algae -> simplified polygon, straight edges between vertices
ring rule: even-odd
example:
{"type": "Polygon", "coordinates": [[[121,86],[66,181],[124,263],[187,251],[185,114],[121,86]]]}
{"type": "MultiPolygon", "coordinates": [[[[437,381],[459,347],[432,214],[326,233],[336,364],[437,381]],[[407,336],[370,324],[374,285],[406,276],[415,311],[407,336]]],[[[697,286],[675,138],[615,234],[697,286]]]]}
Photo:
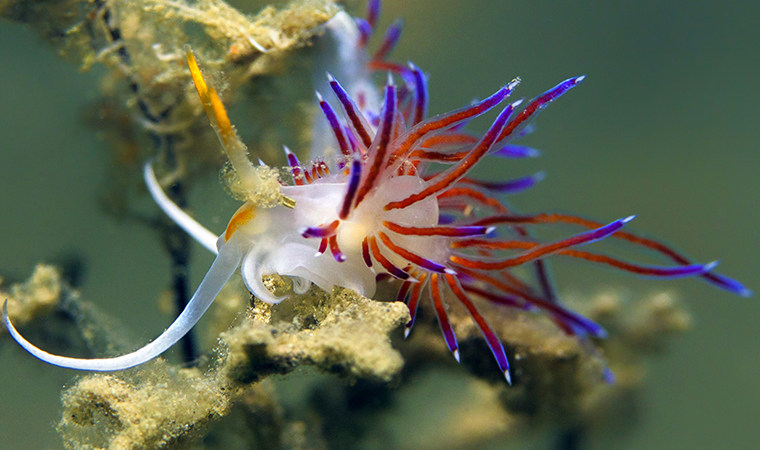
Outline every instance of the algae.
{"type": "MultiPolygon", "coordinates": [[[[297,295],[274,307],[250,297],[239,281],[230,283],[221,296],[210,327],[216,330],[227,328],[239,307],[235,326],[220,335],[215,349],[204,368],[179,368],[159,359],[142,367],[117,373],[82,376],[63,393],[64,413],[57,427],[69,449],[220,448],[359,448],[386,432],[393,434],[393,418],[423,385],[442,383],[437,377],[457,367],[441,338],[432,312],[424,304],[411,338],[403,341],[401,327],[410,317],[403,303],[374,301],[338,287],[329,294],[314,287],[304,295],[297,295]],[[341,377],[344,382],[307,381],[307,391],[315,402],[304,413],[281,401],[280,376],[295,371],[307,380],[313,378],[299,368],[307,367],[341,377]]],[[[660,292],[638,299],[607,290],[586,301],[586,315],[606,325],[611,337],[599,343],[601,350],[580,343],[534,313],[493,308],[490,321],[512,353],[515,386],[508,386],[493,366],[492,356],[466,313],[452,309],[450,316],[460,338],[463,365],[470,374],[456,374],[456,394],[429,424],[421,425],[414,440],[396,443],[395,448],[470,448],[473,444],[551,435],[563,430],[604,428],[630,411],[645,376],[647,359],[665,347],[669,337],[688,329],[689,317],[673,294],[660,292]],[[617,379],[613,385],[604,381],[605,360],[614,371],[617,379]]],[[[290,283],[278,277],[269,277],[267,284],[278,296],[290,292],[290,283]]]]}
{"type": "MultiPolygon", "coordinates": [[[[295,0],[279,8],[268,6],[252,17],[219,0],[188,2],[181,0],[50,0],[46,1],[4,0],[0,4],[0,17],[26,24],[34,29],[66,59],[86,70],[98,65],[106,68],[100,87],[101,97],[94,102],[88,121],[98,130],[109,145],[112,157],[103,198],[107,210],[120,216],[129,215],[132,199],[141,189],[140,167],[145,160],[155,156],[161,184],[167,186],[180,182],[190,183],[213,167],[219,167],[223,159],[193,88],[184,57],[188,44],[198,54],[226,104],[230,105],[244,97],[247,102],[260,103],[249,87],[251,79],[282,73],[292,52],[310,44],[310,39],[321,31],[319,27],[338,11],[332,0],[295,0]]],[[[271,105],[262,108],[262,117],[282,116],[273,114],[271,105]]],[[[287,109],[287,104],[278,104],[273,108],[287,109]]]]}
{"type": "MultiPolygon", "coordinates": [[[[52,266],[39,264],[27,282],[12,285],[8,291],[0,289],[0,297],[7,300],[8,315],[13,322],[23,326],[38,316],[49,312],[55,307],[61,297],[62,281],[59,272],[52,266]]],[[[7,330],[3,326],[0,334],[7,334],[7,330]]],[[[0,278],[0,286],[2,283],[2,278],[0,278]]]]}

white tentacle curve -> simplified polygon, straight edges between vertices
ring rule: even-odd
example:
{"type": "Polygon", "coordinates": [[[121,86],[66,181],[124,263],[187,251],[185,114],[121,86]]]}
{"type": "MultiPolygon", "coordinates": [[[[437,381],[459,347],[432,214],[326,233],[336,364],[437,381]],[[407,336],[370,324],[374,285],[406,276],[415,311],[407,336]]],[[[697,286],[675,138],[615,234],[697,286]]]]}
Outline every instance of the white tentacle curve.
{"type": "Polygon", "coordinates": [[[144,180],[149,191],[156,204],[161,208],[164,213],[201,245],[215,254],[218,254],[217,244],[218,236],[206,228],[194,219],[173,202],[164,192],[161,188],[155,176],[152,166],[152,159],[145,163],[143,170],[144,180]]]}
{"type": "Polygon", "coordinates": [[[231,276],[239,266],[242,257],[238,245],[226,245],[221,248],[217,257],[194,294],[183,311],[177,318],[158,338],[141,348],[129,354],[111,358],[85,359],[60,356],[49,353],[35,346],[24,338],[15,328],[9,319],[6,300],[3,306],[3,321],[10,334],[17,343],[34,356],[43,361],[60,367],[91,371],[115,371],[127,369],[144,363],[160,355],[176,343],[188,333],[199,320],[217,296],[231,276]]]}

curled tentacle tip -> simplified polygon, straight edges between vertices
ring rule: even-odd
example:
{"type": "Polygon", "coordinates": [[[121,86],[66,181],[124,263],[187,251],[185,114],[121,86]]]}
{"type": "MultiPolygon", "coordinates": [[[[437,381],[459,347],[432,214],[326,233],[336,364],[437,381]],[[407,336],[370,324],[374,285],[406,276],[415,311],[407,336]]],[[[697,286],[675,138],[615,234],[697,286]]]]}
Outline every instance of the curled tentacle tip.
{"type": "Polygon", "coordinates": [[[457,362],[457,363],[461,363],[460,358],[460,354],[458,349],[454,349],[453,352],[452,351],[454,357],[457,362]]]}

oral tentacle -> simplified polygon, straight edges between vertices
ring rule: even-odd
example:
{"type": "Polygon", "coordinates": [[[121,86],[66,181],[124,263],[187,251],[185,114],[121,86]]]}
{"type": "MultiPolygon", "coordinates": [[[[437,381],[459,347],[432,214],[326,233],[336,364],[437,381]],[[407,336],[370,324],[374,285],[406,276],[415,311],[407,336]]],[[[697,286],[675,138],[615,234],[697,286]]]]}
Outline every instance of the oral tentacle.
{"type": "Polygon", "coordinates": [[[203,226],[190,216],[178,206],[165,194],[157,180],[154,172],[152,168],[152,160],[148,160],[143,167],[143,177],[149,192],[155,202],[168,217],[200,244],[214,254],[218,254],[217,244],[218,236],[203,226]]]}
{"type": "Polygon", "coordinates": [[[20,335],[10,321],[7,310],[7,299],[3,307],[3,321],[11,336],[26,350],[34,356],[43,361],[57,366],[79,370],[94,371],[115,371],[127,369],[144,363],[162,354],[186,335],[201,318],[240,264],[242,256],[239,247],[232,245],[225,245],[220,248],[218,255],[197,289],[182,312],[172,324],[160,335],[154,340],[140,349],[128,354],[111,358],[81,359],[50,354],[32,344],[20,335]]]}

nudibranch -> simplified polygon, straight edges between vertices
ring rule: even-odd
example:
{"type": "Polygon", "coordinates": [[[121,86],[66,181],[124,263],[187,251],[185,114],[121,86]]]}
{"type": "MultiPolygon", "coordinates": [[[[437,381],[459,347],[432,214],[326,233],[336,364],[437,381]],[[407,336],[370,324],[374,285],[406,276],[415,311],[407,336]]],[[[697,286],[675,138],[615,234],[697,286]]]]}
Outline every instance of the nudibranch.
{"type": "MultiPolygon", "coordinates": [[[[155,358],[182,338],[196,324],[238,267],[250,293],[271,305],[285,300],[269,292],[261,278],[272,273],[292,279],[294,293],[303,293],[313,284],[327,291],[338,285],[372,298],[379,275],[401,280],[396,300],[407,302],[411,317],[404,334],[410,334],[421,300],[430,300],[448,348],[459,361],[458,343],[447,313],[449,299],[457,301],[467,310],[484,337],[506,379],[510,381],[509,363],[502,343],[476,305],[481,301],[546,314],[563,332],[582,338],[606,336],[600,325],[562,306],[548,281],[543,259],[554,254],[595,262],[647,277],[672,278],[695,276],[736,294],[747,296],[751,292],[735,280],[713,272],[716,263],[695,264],[668,246],[621,230],[634,216],[603,224],[564,214],[523,215],[512,212],[498,197],[529,188],[541,177],[535,176],[499,182],[485,182],[468,176],[477,163],[489,157],[512,158],[535,156],[534,150],[512,144],[543,109],[583,81],[583,75],[567,79],[527,103],[506,101],[520,83],[517,78],[484,99],[454,111],[427,119],[428,92],[424,73],[414,65],[400,66],[383,60],[399,35],[395,24],[369,65],[390,72],[376,111],[362,98],[354,99],[338,80],[328,75],[328,82],[340,114],[320,93],[316,96],[340,155],[333,161],[318,159],[304,166],[286,149],[293,184],[283,184],[269,167],[252,165],[214,88],[207,85],[191,52],[187,59],[196,89],[233,168],[237,190],[247,198],[218,238],[171,202],[162,191],[148,162],[144,174],[149,190],[163,211],[217,256],[188,305],[171,326],[156,339],[135,352],[113,358],[81,359],[52,355],[24,340],[8,319],[6,306],[3,310],[4,323],[15,340],[36,357],[54,365],[84,370],[109,371],[126,369],[155,358]],[[674,266],[641,265],[577,248],[609,237],[635,243],[674,261],[674,266]],[[585,228],[583,232],[554,242],[542,243],[532,237],[531,224],[564,223],[585,228]],[[470,121],[497,107],[502,109],[482,137],[463,130],[470,121]],[[528,280],[513,268],[531,264],[535,281],[528,280]]],[[[357,21],[362,47],[376,21],[379,2],[371,0],[369,19],[357,21]]]]}

